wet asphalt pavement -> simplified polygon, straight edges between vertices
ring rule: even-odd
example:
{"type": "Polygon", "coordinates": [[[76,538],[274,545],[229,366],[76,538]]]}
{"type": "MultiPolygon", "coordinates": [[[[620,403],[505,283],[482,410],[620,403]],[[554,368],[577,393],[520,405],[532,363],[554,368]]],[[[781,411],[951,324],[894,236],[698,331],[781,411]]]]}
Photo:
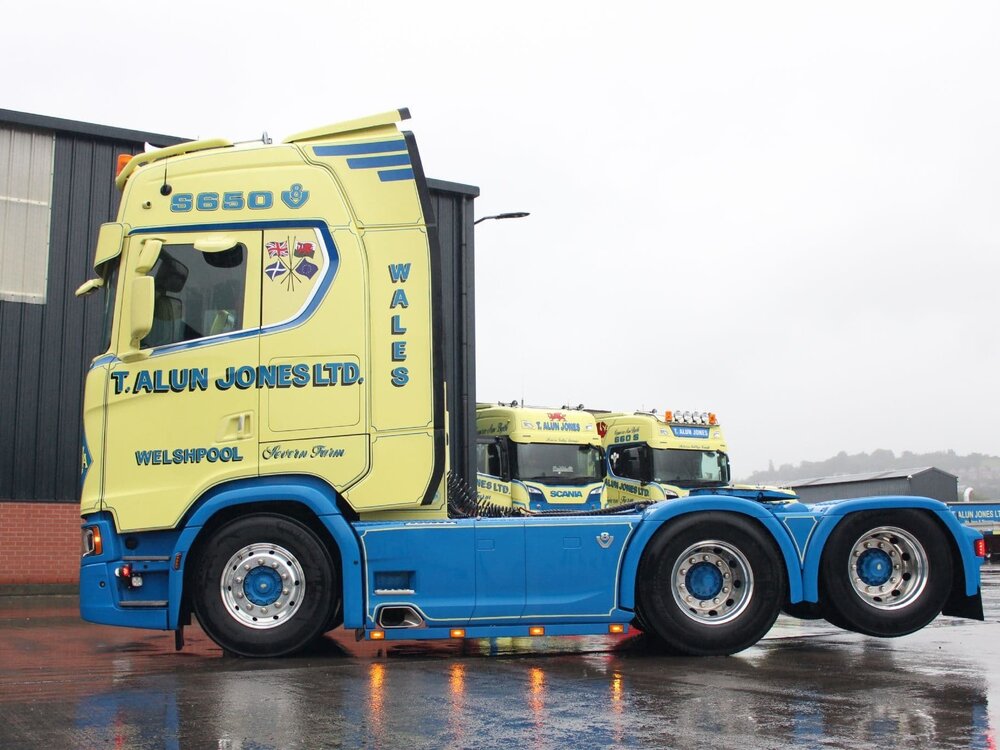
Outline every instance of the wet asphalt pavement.
{"type": "Polygon", "coordinates": [[[352,633],[336,632],[311,654],[291,659],[251,660],[226,657],[196,626],[187,630],[187,648],[176,654],[170,633],[112,628],[81,622],[74,597],[0,597],[0,748],[383,748],[778,748],[789,747],[882,748],[1000,748],[1000,564],[983,568],[986,623],[940,618],[918,634],[885,641],[846,633],[821,622],[801,622],[783,617],[763,642],[733,657],[675,658],[652,652],[640,636],[510,639],[453,642],[355,643],[352,633]]]}

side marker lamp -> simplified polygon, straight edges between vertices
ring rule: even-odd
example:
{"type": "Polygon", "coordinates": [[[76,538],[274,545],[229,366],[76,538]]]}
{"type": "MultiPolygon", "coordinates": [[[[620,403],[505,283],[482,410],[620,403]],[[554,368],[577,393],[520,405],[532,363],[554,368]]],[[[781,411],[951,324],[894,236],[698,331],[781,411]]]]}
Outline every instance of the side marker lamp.
{"type": "Polygon", "coordinates": [[[117,158],[115,176],[120,175],[123,170],[128,163],[133,158],[132,154],[125,153],[117,155],[117,158]]]}
{"type": "Polygon", "coordinates": [[[545,633],[545,628],[542,626],[530,626],[529,629],[529,636],[543,636],[545,633]]]}
{"type": "Polygon", "coordinates": [[[91,555],[101,555],[103,551],[103,547],[100,528],[96,526],[90,526],[82,528],[81,547],[81,556],[84,557],[91,555]]]}
{"type": "Polygon", "coordinates": [[[465,638],[466,633],[465,629],[460,628],[450,629],[450,638],[465,638]]]}
{"type": "Polygon", "coordinates": [[[975,540],[974,544],[974,548],[975,556],[985,558],[986,556],[986,543],[985,538],[980,538],[975,540]]]}
{"type": "Polygon", "coordinates": [[[717,425],[718,423],[716,414],[712,413],[708,413],[708,423],[711,425],[717,425]]]}
{"type": "Polygon", "coordinates": [[[380,630],[374,630],[370,632],[369,636],[371,640],[384,640],[385,636],[384,631],[380,630]]]}
{"type": "Polygon", "coordinates": [[[620,623],[614,623],[609,625],[608,630],[610,634],[623,634],[625,631],[625,625],[620,623]]]}

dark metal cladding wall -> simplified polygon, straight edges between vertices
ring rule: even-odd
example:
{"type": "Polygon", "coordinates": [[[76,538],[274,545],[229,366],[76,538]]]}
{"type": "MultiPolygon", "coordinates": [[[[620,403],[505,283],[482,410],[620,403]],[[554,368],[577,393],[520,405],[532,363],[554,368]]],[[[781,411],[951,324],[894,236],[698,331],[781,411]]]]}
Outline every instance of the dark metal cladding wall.
{"type": "Polygon", "coordinates": [[[142,152],[144,143],[57,132],[55,141],[46,304],[26,304],[0,301],[0,499],[76,502],[80,467],[82,376],[100,344],[101,298],[97,293],[83,300],[74,297],[75,288],[94,274],[89,266],[100,225],[115,218],[120,195],[113,182],[117,154],[142,152]]]}
{"type": "Polygon", "coordinates": [[[933,498],[944,502],[956,502],[960,500],[958,492],[958,478],[943,471],[930,470],[913,476],[911,483],[912,494],[933,498]]]}
{"type": "Polygon", "coordinates": [[[435,344],[443,347],[449,420],[451,470],[474,483],[475,477],[475,403],[476,399],[475,344],[474,201],[479,194],[479,188],[435,180],[428,180],[442,258],[442,282],[445,340],[435,344]]]}
{"type": "Polygon", "coordinates": [[[808,503],[829,500],[877,496],[902,495],[909,495],[914,494],[906,477],[895,478],[834,484],[824,484],[808,486],[796,487],[795,491],[803,501],[808,503]]]}

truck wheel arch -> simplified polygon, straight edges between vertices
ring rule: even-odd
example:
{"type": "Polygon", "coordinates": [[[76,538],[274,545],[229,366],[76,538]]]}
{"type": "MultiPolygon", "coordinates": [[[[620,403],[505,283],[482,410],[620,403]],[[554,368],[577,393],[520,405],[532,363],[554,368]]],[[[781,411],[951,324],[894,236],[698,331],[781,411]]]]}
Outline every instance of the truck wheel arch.
{"type": "Polygon", "coordinates": [[[363,608],[363,588],[360,546],[353,528],[338,504],[335,491],[321,480],[306,476],[285,476],[278,478],[262,478],[236,481],[213,487],[194,503],[180,526],[183,530],[173,550],[172,560],[182,559],[179,570],[170,570],[170,610],[168,614],[168,628],[176,629],[190,610],[185,589],[188,578],[188,564],[197,553],[198,545],[210,537],[214,529],[241,515],[260,512],[277,513],[303,522],[313,530],[340,563],[343,610],[346,627],[359,627],[363,608]]]}
{"type": "Polygon", "coordinates": [[[789,535],[777,518],[755,502],[727,496],[699,496],[669,501],[659,504],[645,515],[629,542],[622,564],[619,595],[620,606],[634,611],[636,600],[636,588],[639,565],[648,543],[661,528],[680,517],[694,513],[717,511],[731,512],[750,517],[763,526],[766,532],[773,538],[781,553],[785,568],[790,602],[799,602],[802,598],[802,573],[798,556],[789,535]]]}
{"type": "Polygon", "coordinates": [[[955,603],[978,594],[978,574],[979,566],[962,524],[944,504],[930,498],[908,497],[899,496],[863,498],[841,502],[831,508],[820,521],[810,540],[804,556],[802,565],[803,601],[817,602],[819,598],[819,575],[821,559],[829,537],[840,522],[852,513],[889,508],[919,510],[930,515],[945,533],[952,557],[954,576],[952,598],[955,603]]]}

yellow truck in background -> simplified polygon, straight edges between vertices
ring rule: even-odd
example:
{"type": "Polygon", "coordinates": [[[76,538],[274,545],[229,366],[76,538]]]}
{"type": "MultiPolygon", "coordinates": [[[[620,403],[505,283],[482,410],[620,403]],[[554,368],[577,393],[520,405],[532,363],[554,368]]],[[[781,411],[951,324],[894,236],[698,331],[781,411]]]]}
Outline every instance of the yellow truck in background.
{"type": "Polygon", "coordinates": [[[583,410],[525,407],[512,404],[477,404],[477,491],[480,499],[498,506],[536,511],[582,509],[596,510],[603,507],[604,475],[604,452],[593,415],[583,410]]]}
{"type": "Polygon", "coordinates": [[[686,411],[666,411],[661,415],[651,412],[620,413],[596,412],[597,428],[607,452],[608,469],[606,481],[607,503],[611,506],[639,501],[653,502],[696,494],[730,495],[759,500],[797,500],[795,493],[781,488],[733,484],[726,440],[716,414],[708,412],[686,411]]]}

